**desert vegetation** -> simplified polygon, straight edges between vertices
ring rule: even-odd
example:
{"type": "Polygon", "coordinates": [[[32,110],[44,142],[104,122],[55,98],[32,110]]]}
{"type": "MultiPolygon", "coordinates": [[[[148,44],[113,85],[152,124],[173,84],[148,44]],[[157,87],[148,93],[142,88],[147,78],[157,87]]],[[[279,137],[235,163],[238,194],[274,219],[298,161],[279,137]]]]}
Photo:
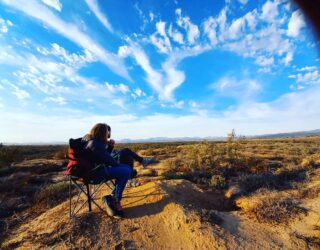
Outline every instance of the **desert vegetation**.
{"type": "MultiPolygon", "coordinates": [[[[236,211],[249,220],[268,226],[283,227],[308,216],[311,212],[308,202],[319,198],[320,184],[320,137],[285,138],[277,139],[252,139],[238,138],[233,130],[225,141],[180,142],[170,143],[146,143],[118,144],[116,149],[129,147],[145,156],[156,156],[161,162],[150,169],[142,169],[137,165],[139,186],[147,182],[173,180],[185,180],[194,184],[205,193],[213,194],[220,204],[207,206],[199,210],[199,215],[204,223],[219,225],[223,224],[224,219],[219,212],[230,211],[236,211]]],[[[44,146],[0,146],[0,225],[1,243],[8,248],[15,246],[5,244],[5,239],[17,228],[43,213],[67,200],[68,184],[64,175],[66,145],[44,146]]],[[[314,220],[314,230],[312,235],[290,235],[305,243],[306,248],[320,248],[320,235],[319,224],[314,220]]]]}

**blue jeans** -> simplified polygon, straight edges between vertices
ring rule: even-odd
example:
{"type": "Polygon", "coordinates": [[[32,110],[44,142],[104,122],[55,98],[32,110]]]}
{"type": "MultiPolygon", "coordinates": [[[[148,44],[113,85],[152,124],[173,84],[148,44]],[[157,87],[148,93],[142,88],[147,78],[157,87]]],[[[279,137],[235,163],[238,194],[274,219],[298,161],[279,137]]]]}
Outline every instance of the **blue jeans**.
{"type": "Polygon", "coordinates": [[[105,166],[103,165],[99,168],[92,174],[91,178],[98,182],[101,182],[105,180],[115,179],[115,186],[112,192],[112,193],[117,201],[120,201],[127,182],[131,177],[132,173],[132,168],[125,164],[119,164],[118,166],[110,167],[105,166]]]}

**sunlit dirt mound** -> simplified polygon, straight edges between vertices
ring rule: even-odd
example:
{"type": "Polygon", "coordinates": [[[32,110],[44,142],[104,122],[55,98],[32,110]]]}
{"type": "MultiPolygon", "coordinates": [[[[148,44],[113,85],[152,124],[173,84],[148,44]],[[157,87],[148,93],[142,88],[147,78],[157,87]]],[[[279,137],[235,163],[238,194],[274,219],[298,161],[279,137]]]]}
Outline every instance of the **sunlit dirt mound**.
{"type": "MultiPolygon", "coordinates": [[[[5,240],[2,247],[6,249],[18,248],[25,249],[41,249],[45,248],[66,249],[74,248],[91,249],[284,249],[307,249],[308,247],[304,241],[297,238],[293,241],[291,235],[290,227],[285,226],[271,227],[265,224],[261,224],[242,215],[241,211],[236,211],[235,207],[225,198],[223,193],[215,192],[204,192],[187,180],[160,180],[149,182],[137,187],[127,188],[124,195],[123,202],[126,218],[122,219],[111,218],[93,206],[93,212],[89,213],[86,207],[81,210],[75,219],[69,219],[67,201],[51,209],[13,231],[9,237],[5,240]]],[[[312,202],[313,209],[318,209],[320,203],[318,198],[312,202]]],[[[98,195],[98,198],[110,192],[106,186],[98,195]]],[[[97,199],[98,203],[103,207],[101,200],[97,199]]],[[[317,249],[310,246],[311,249],[317,249]]]]}

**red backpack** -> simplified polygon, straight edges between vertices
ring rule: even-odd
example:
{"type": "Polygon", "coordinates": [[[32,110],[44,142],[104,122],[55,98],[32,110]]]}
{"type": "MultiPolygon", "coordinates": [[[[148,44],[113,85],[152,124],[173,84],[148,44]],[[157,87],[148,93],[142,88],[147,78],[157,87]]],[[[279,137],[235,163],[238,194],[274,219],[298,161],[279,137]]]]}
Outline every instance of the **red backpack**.
{"type": "Polygon", "coordinates": [[[90,155],[89,154],[83,147],[82,142],[81,144],[82,138],[74,139],[71,138],[69,141],[69,145],[68,150],[66,157],[69,161],[65,172],[67,175],[71,175],[76,176],[81,178],[92,169],[94,168],[94,162],[90,159],[90,155]]]}

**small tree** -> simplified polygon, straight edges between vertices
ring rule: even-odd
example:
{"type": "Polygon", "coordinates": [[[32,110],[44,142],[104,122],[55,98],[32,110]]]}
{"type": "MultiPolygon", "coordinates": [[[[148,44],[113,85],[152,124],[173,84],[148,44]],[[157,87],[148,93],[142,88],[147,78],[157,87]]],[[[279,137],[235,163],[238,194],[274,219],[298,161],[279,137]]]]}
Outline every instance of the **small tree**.
{"type": "Polygon", "coordinates": [[[241,151],[241,145],[236,135],[235,129],[232,129],[231,133],[229,133],[227,137],[226,148],[226,155],[229,165],[232,167],[236,165],[241,156],[240,149],[241,151]]]}

